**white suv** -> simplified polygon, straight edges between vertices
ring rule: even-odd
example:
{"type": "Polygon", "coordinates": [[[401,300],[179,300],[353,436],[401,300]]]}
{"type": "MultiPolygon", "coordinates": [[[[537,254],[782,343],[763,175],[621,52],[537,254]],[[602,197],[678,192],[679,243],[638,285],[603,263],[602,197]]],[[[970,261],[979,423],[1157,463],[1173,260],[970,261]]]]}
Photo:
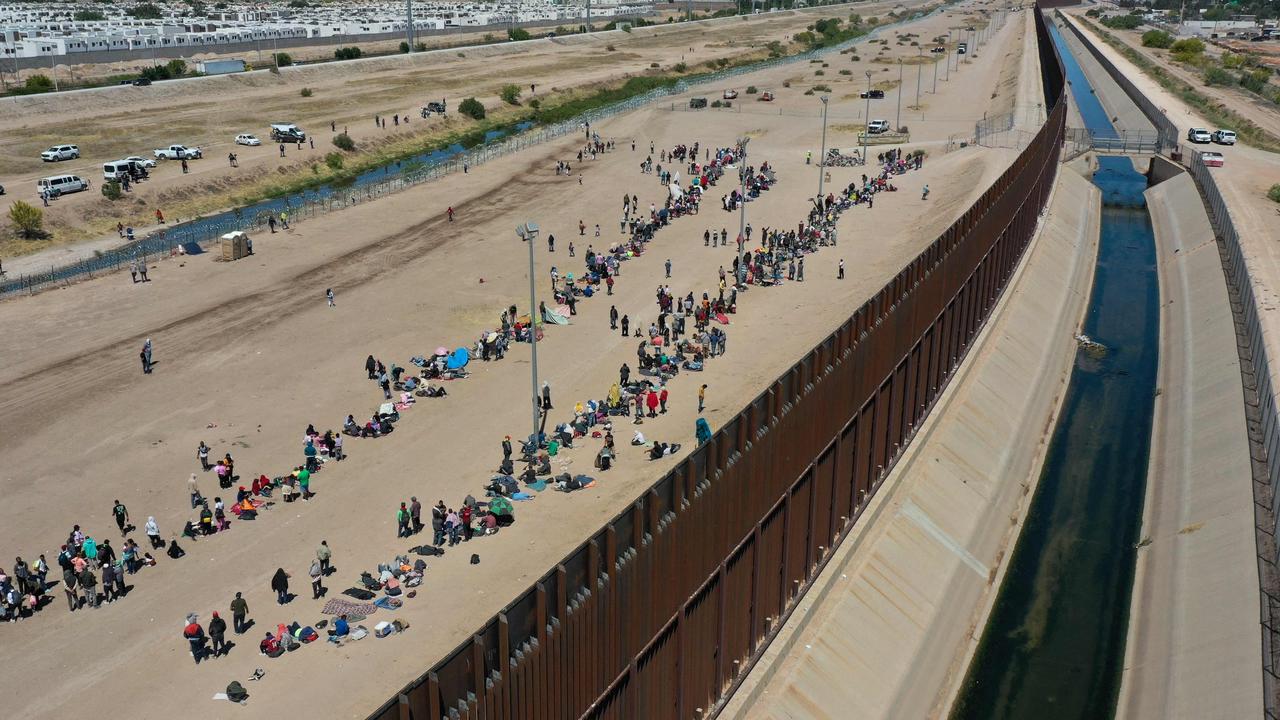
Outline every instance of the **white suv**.
{"type": "Polygon", "coordinates": [[[1215,143],[1225,145],[1234,145],[1236,142],[1236,135],[1234,131],[1219,129],[1212,134],[1212,141],[1215,143]]]}
{"type": "Polygon", "coordinates": [[[1192,128],[1188,130],[1187,137],[1188,140],[1193,143],[1208,143],[1212,141],[1212,136],[1208,130],[1201,128],[1192,128]]]}
{"type": "Polygon", "coordinates": [[[60,146],[54,146],[41,153],[42,160],[46,162],[52,162],[80,158],[80,152],[77,145],[62,145],[60,146]]]}

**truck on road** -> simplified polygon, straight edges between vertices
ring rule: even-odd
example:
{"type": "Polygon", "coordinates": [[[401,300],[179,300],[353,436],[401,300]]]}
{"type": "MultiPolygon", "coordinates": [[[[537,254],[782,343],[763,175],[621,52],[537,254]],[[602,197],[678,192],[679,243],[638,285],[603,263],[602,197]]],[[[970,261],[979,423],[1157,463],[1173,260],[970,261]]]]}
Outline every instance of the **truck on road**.
{"type": "Polygon", "coordinates": [[[158,159],[197,159],[202,157],[202,150],[198,147],[189,147],[182,145],[170,145],[169,147],[154,150],[154,156],[158,159]]]}

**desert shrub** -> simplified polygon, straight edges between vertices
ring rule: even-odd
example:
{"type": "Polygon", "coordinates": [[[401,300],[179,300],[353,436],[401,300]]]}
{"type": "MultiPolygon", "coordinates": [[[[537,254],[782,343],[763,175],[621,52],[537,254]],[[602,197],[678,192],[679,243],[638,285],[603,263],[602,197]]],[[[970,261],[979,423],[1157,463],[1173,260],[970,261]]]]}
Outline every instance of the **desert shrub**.
{"type": "Polygon", "coordinates": [[[108,181],[103,184],[101,188],[101,192],[103,196],[112,201],[118,200],[123,196],[123,192],[120,183],[116,181],[108,181]]]}
{"type": "Polygon", "coordinates": [[[346,151],[350,152],[355,150],[356,146],[353,140],[348,134],[344,132],[335,136],[333,140],[333,144],[340,149],[346,151]]]}
{"type": "Polygon", "coordinates": [[[171,59],[166,65],[167,68],[171,77],[180,77],[186,74],[187,70],[187,63],[180,59],[171,59]]]}
{"type": "Polygon", "coordinates": [[[1267,194],[1267,197],[1274,202],[1280,203],[1280,184],[1273,184],[1270,188],[1267,194]]]}
{"type": "Polygon", "coordinates": [[[1169,49],[1174,53],[1193,55],[1203,53],[1205,45],[1201,40],[1194,38],[1186,38],[1172,43],[1169,49]]]}
{"type": "Polygon", "coordinates": [[[406,54],[410,52],[411,48],[407,41],[401,41],[399,44],[399,51],[406,54]]]}
{"type": "Polygon", "coordinates": [[[360,58],[362,55],[362,50],[356,46],[337,48],[334,52],[334,57],[338,60],[350,60],[360,58]]]}
{"type": "Polygon", "coordinates": [[[1204,81],[1206,85],[1213,86],[1218,86],[1234,84],[1234,76],[1226,70],[1219,67],[1209,67],[1204,74],[1204,81]]]}
{"type": "Polygon", "coordinates": [[[682,73],[687,72],[688,68],[687,64],[683,62],[679,62],[673,66],[673,70],[678,73],[682,73]]]}
{"type": "Polygon", "coordinates": [[[847,76],[852,75],[852,71],[848,69],[843,69],[839,70],[839,75],[847,76]]]}
{"type": "Polygon", "coordinates": [[[280,67],[291,66],[293,63],[292,57],[287,53],[275,53],[273,56],[274,63],[280,67]]]}
{"type": "Polygon", "coordinates": [[[508,30],[508,39],[512,41],[518,41],[529,40],[531,37],[530,33],[524,28],[514,28],[508,30]]]}
{"type": "Polygon", "coordinates": [[[484,119],[486,112],[484,106],[473,97],[464,100],[460,103],[458,108],[459,112],[476,120],[484,119]]]}
{"type": "Polygon", "coordinates": [[[514,84],[506,84],[501,89],[498,96],[506,103],[514,105],[518,105],[521,92],[520,87],[514,84]]]}
{"type": "Polygon", "coordinates": [[[54,86],[53,81],[47,76],[38,73],[27,78],[24,86],[27,91],[34,92],[46,92],[52,90],[54,86]]]}
{"type": "Polygon", "coordinates": [[[823,84],[813,85],[813,90],[819,92],[831,92],[831,86],[823,84]]]}
{"type": "Polygon", "coordinates": [[[654,63],[650,63],[649,68],[654,69],[660,68],[660,64],[656,62],[652,62],[654,63]]]}
{"type": "Polygon", "coordinates": [[[824,76],[825,74],[826,73],[822,70],[818,70],[814,72],[815,76],[824,76]]]}
{"type": "Polygon", "coordinates": [[[1272,73],[1269,69],[1260,68],[1243,74],[1240,79],[1240,84],[1247,89],[1255,93],[1262,94],[1267,88],[1269,83],[1269,79],[1272,73]]]}
{"type": "Polygon", "coordinates": [[[1123,15],[1103,18],[1100,22],[1105,26],[1113,29],[1128,30],[1137,29],[1142,23],[1141,17],[1130,15],[1123,15]]]}
{"type": "Polygon", "coordinates": [[[8,211],[9,219],[17,235],[26,239],[31,239],[43,237],[43,209],[22,201],[15,201],[8,211]]]}
{"type": "Polygon", "coordinates": [[[616,51],[616,47],[612,44],[608,44],[607,46],[606,44],[606,51],[611,52],[616,51]]]}
{"type": "Polygon", "coordinates": [[[301,97],[308,98],[313,96],[313,92],[311,88],[303,87],[300,92],[301,97]]]}
{"type": "Polygon", "coordinates": [[[1142,46],[1163,49],[1167,49],[1173,44],[1174,40],[1173,36],[1167,32],[1159,30],[1152,30],[1142,34],[1142,46]]]}
{"type": "Polygon", "coordinates": [[[325,155],[325,163],[331,170],[340,170],[344,165],[344,157],[339,153],[331,152],[325,155]]]}
{"type": "Polygon", "coordinates": [[[752,85],[746,88],[745,93],[748,94],[757,94],[758,90],[756,86],[752,85]]]}

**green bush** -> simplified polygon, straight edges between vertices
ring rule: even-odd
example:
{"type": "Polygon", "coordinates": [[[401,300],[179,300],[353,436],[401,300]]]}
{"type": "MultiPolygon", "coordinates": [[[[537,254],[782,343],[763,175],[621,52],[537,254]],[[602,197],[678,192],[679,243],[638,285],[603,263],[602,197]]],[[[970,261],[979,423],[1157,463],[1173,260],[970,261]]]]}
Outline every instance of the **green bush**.
{"type": "Polygon", "coordinates": [[[679,62],[673,66],[673,70],[678,73],[685,73],[688,69],[687,64],[683,62],[679,62]]]}
{"type": "Polygon", "coordinates": [[[350,60],[359,58],[362,56],[362,52],[360,48],[356,46],[339,48],[334,51],[334,57],[338,60],[350,60]]]}
{"type": "Polygon", "coordinates": [[[1142,36],[1142,46],[1163,49],[1167,49],[1173,44],[1174,40],[1173,36],[1167,32],[1159,30],[1146,31],[1142,36]]]}
{"type": "Polygon", "coordinates": [[[280,67],[284,67],[292,65],[293,63],[292,57],[287,53],[275,53],[272,57],[276,65],[280,67]]]}
{"type": "Polygon", "coordinates": [[[501,89],[498,96],[505,102],[512,105],[518,105],[521,92],[520,87],[514,84],[506,84],[501,89]]]}
{"type": "Polygon", "coordinates": [[[170,77],[180,77],[186,74],[187,70],[187,63],[180,59],[171,59],[165,66],[169,73],[170,77]]]}
{"type": "Polygon", "coordinates": [[[76,21],[102,21],[106,19],[106,17],[101,11],[90,9],[85,9],[81,10],[77,10],[73,15],[73,19],[76,21]]]}
{"type": "Polygon", "coordinates": [[[1201,40],[1194,38],[1189,38],[1176,41],[1169,48],[1173,53],[1190,55],[1201,54],[1204,50],[1204,44],[1201,40]]]}
{"type": "Polygon", "coordinates": [[[116,181],[108,181],[103,184],[101,188],[101,192],[103,196],[112,201],[118,200],[123,196],[123,192],[120,183],[116,181]]]}
{"type": "Polygon", "coordinates": [[[528,104],[530,107],[536,110],[540,108],[541,104],[539,99],[535,98],[529,101],[528,104]]]}
{"type": "Polygon", "coordinates": [[[350,152],[355,150],[356,146],[353,140],[348,134],[344,132],[335,136],[333,140],[333,144],[340,149],[346,151],[350,152]]]}
{"type": "Polygon", "coordinates": [[[8,213],[10,221],[17,235],[25,239],[32,239],[44,237],[43,224],[43,209],[20,200],[14,202],[8,213]]]}
{"type": "Polygon", "coordinates": [[[481,103],[473,97],[464,100],[460,103],[458,108],[459,112],[476,120],[480,120],[485,119],[486,111],[482,103],[481,103]]]}
{"type": "Polygon", "coordinates": [[[813,90],[819,92],[831,92],[832,90],[830,86],[823,84],[813,85],[813,90]]]}
{"type": "Polygon", "coordinates": [[[508,30],[508,39],[512,41],[522,41],[532,39],[530,34],[525,28],[514,28],[508,30]]]}
{"type": "Polygon", "coordinates": [[[1262,94],[1268,88],[1269,82],[1272,72],[1268,69],[1259,68],[1250,72],[1242,74],[1240,81],[1241,85],[1252,92],[1262,94]]]}
{"type": "Polygon", "coordinates": [[[1245,65],[1246,59],[1244,55],[1236,54],[1227,52],[1222,57],[1222,63],[1224,67],[1231,69],[1237,69],[1242,67],[1245,65]]]}
{"type": "Polygon", "coordinates": [[[313,92],[311,88],[303,87],[300,92],[301,97],[308,98],[313,96],[313,92]]]}
{"type": "Polygon", "coordinates": [[[1267,197],[1274,202],[1280,203],[1280,184],[1273,184],[1270,188],[1267,194],[1267,197]]]}
{"type": "Polygon", "coordinates": [[[852,75],[852,71],[848,69],[842,69],[838,71],[840,75],[847,76],[852,75]]]}
{"type": "Polygon", "coordinates": [[[1204,81],[1206,85],[1215,86],[1220,86],[1234,84],[1235,79],[1232,73],[1219,67],[1209,67],[1204,74],[1204,81]]]}
{"type": "Polygon", "coordinates": [[[331,152],[325,155],[325,163],[331,170],[340,170],[344,165],[344,157],[340,154],[335,152],[331,152]]]}
{"type": "Polygon", "coordinates": [[[31,92],[46,92],[54,89],[54,83],[49,77],[38,73],[27,78],[24,85],[25,89],[31,92]]]}
{"type": "Polygon", "coordinates": [[[756,86],[752,85],[746,88],[745,93],[748,94],[757,94],[758,90],[756,86]]]}
{"type": "Polygon", "coordinates": [[[1105,26],[1113,29],[1128,30],[1135,29],[1143,24],[1140,17],[1131,15],[1125,15],[1103,18],[1100,22],[1105,26]]]}
{"type": "Polygon", "coordinates": [[[407,41],[401,41],[399,44],[399,51],[404,54],[410,53],[411,47],[407,41]]]}

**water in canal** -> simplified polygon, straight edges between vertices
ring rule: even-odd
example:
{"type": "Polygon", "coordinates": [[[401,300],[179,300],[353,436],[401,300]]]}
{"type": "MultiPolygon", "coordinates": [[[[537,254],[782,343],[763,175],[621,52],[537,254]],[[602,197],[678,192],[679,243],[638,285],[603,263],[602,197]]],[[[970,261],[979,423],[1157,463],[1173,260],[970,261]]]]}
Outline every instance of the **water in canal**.
{"type": "MultiPolygon", "coordinates": [[[[1084,332],[1105,347],[1105,352],[1080,350],[1028,515],[951,720],[1099,720],[1113,716],[1119,690],[1147,469],[1158,355],[1158,294],[1153,233],[1142,194],[1148,184],[1125,157],[1102,157],[1093,181],[1104,194],[1098,260],[1084,332]]],[[[1068,61],[1068,76],[1086,122],[1108,122],[1077,65],[1068,61]]]]}

